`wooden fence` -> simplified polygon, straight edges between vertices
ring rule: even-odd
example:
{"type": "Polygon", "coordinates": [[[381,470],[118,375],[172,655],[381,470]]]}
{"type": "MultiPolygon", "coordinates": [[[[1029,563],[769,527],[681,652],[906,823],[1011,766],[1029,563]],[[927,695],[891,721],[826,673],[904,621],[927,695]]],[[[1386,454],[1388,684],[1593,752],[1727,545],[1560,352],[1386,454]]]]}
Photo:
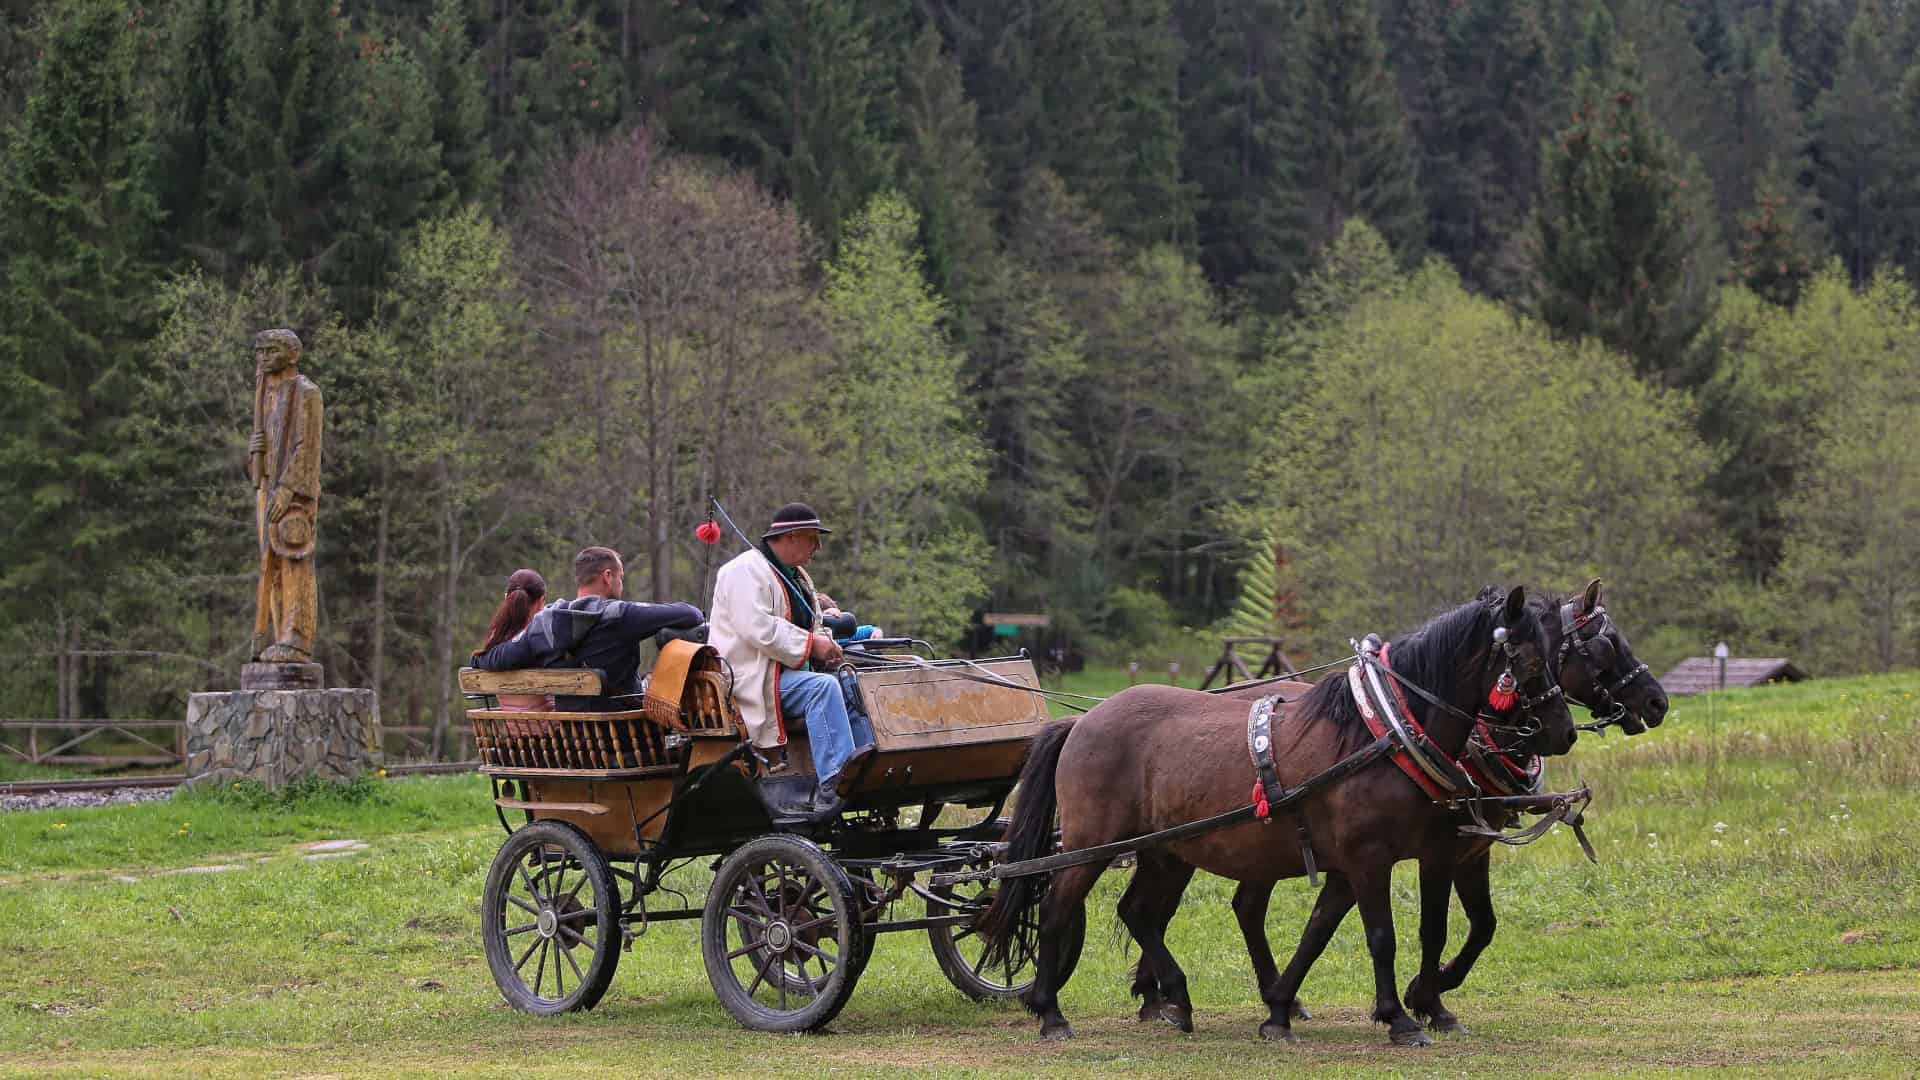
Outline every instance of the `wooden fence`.
{"type": "MultiPolygon", "coordinates": [[[[0,753],[37,766],[72,766],[93,768],[140,767],[184,768],[186,758],[184,721],[174,720],[126,719],[28,719],[0,719],[0,753]],[[23,731],[24,740],[12,735],[23,731]]],[[[395,762],[432,760],[428,745],[432,727],[424,725],[382,725],[383,748],[395,762]]],[[[452,760],[466,760],[475,756],[469,728],[461,724],[450,727],[452,760]]]]}

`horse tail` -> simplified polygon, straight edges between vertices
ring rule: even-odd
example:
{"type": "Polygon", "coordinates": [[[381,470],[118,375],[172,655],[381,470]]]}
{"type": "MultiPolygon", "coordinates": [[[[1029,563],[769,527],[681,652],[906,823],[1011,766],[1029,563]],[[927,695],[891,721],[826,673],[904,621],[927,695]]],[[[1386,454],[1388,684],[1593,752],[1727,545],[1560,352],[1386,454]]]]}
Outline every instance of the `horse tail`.
{"type": "MultiPolygon", "coordinates": [[[[1054,820],[1057,806],[1056,769],[1065,743],[1072,731],[1073,720],[1051,723],[1034,738],[1018,781],[1019,799],[1008,831],[1005,861],[1014,862],[1043,857],[1053,846],[1054,820]]],[[[1040,874],[1000,880],[993,899],[976,923],[976,930],[988,944],[982,966],[1003,961],[1022,912],[1038,902],[1046,878],[1040,874]]]]}

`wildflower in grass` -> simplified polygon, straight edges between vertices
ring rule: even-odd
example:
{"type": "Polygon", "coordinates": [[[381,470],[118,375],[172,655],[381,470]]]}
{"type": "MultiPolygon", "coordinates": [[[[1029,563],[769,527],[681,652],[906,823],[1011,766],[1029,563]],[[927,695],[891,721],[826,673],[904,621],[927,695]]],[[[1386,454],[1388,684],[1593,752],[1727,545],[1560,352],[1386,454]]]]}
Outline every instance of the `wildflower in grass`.
{"type": "Polygon", "coordinates": [[[53,823],[51,827],[56,830],[63,830],[68,827],[66,823],[62,822],[56,822],[58,823],[53,823]]]}
{"type": "Polygon", "coordinates": [[[388,776],[388,771],[383,766],[377,770],[376,775],[379,777],[384,778],[388,776]]]}
{"type": "Polygon", "coordinates": [[[1723,820],[1714,824],[1713,829],[1717,833],[1724,833],[1729,826],[1723,820]]]}
{"type": "Polygon", "coordinates": [[[1778,828],[1777,833],[1780,835],[1788,835],[1788,829],[1784,826],[1778,828]]]}
{"type": "Polygon", "coordinates": [[[1721,846],[1721,841],[1716,838],[1711,840],[1710,841],[1710,846],[1717,847],[1721,846]]]}

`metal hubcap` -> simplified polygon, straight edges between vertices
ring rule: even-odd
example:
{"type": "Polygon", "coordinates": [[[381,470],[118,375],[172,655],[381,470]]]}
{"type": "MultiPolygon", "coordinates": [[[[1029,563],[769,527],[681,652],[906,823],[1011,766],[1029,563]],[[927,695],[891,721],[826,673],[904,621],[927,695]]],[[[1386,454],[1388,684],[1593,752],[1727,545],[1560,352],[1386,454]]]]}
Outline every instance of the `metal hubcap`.
{"type": "Polygon", "coordinates": [[[784,920],[775,920],[768,925],[766,940],[768,950],[776,954],[784,954],[792,945],[792,933],[790,928],[784,920]]]}
{"type": "Polygon", "coordinates": [[[558,915],[552,908],[543,908],[537,918],[537,926],[538,932],[542,937],[551,938],[557,934],[558,928],[558,915]]]}

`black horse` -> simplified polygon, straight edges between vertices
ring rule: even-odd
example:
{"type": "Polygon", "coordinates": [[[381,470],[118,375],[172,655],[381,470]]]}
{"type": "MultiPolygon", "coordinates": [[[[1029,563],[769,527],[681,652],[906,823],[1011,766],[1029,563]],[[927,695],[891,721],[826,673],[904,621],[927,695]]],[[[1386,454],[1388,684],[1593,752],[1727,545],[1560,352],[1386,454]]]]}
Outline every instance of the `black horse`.
{"type": "MultiPolygon", "coordinates": [[[[1020,799],[1009,833],[1008,860],[1035,859],[1050,849],[1057,807],[1062,851],[1076,851],[1193,822],[1245,805],[1250,778],[1246,702],[1143,685],[1120,693],[1073,722],[1051,725],[1036,737],[1020,779],[1020,799]]],[[[1517,681],[1518,712],[1548,752],[1565,752],[1575,738],[1573,720],[1557,690],[1552,653],[1538,617],[1519,588],[1503,597],[1476,599],[1443,614],[1382,650],[1383,665],[1442,704],[1411,693],[1405,711],[1443,753],[1456,759],[1466,744],[1475,714],[1505,674],[1517,681]]],[[[1375,1018],[1388,1024],[1394,1043],[1421,1044],[1431,1041],[1397,996],[1389,886],[1394,863],[1426,854],[1433,820],[1451,813],[1409,782],[1392,760],[1381,758],[1311,793],[1298,804],[1312,852],[1328,878],[1327,894],[1360,907],[1375,972],[1375,1018]]],[[[1071,1032],[1057,998],[1072,970],[1063,965],[1062,937],[1083,915],[1084,899],[1107,863],[1097,862],[1058,870],[1044,888],[1031,876],[1004,882],[979,925],[992,950],[1005,950],[1022,910],[1040,900],[1040,950],[1027,1006],[1041,1017],[1043,1038],[1066,1038],[1071,1032]]],[[[1248,822],[1140,851],[1136,875],[1185,883],[1197,868],[1236,880],[1267,883],[1307,873],[1305,852],[1265,824],[1248,822]]],[[[1362,750],[1375,740],[1344,680],[1329,679],[1276,714],[1271,733],[1281,783],[1291,788],[1362,750]]],[[[1165,995],[1190,1017],[1183,977],[1154,923],[1122,913],[1165,995]]],[[[1299,980],[1264,983],[1261,994],[1284,1029],[1299,980]]]]}

